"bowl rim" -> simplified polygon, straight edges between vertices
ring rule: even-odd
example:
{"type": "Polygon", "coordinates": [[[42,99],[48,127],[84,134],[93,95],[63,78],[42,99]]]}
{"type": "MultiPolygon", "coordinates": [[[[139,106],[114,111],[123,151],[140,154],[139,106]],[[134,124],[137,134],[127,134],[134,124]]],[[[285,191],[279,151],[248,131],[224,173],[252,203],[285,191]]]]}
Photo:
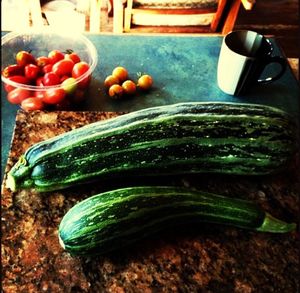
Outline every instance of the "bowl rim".
{"type": "MultiPolygon", "coordinates": [[[[95,46],[89,38],[83,33],[76,32],[72,32],[72,38],[80,39],[84,42],[91,54],[92,58],[92,63],[88,66],[90,66],[88,70],[80,77],[76,78],[74,82],[69,85],[79,84],[78,83],[88,77],[92,75],[92,73],[96,67],[98,62],[98,57],[97,50],[95,46]]],[[[22,35],[39,34],[47,35],[47,34],[63,36],[70,37],[70,32],[65,31],[59,32],[53,29],[45,29],[41,30],[28,28],[26,31],[22,30],[17,30],[6,33],[5,35],[1,37],[1,46],[11,39],[18,37],[22,35]]],[[[29,85],[16,82],[5,77],[1,74],[1,78],[2,82],[13,87],[23,89],[34,91],[45,91],[51,89],[56,89],[63,88],[61,84],[50,86],[46,86],[40,87],[42,86],[29,85]]]]}

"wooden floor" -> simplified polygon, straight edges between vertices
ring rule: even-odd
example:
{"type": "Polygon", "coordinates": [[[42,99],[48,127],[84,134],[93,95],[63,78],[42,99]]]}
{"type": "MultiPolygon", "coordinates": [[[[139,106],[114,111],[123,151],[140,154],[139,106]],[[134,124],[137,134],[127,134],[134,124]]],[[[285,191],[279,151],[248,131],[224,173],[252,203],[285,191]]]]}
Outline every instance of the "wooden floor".
{"type": "Polygon", "coordinates": [[[255,5],[251,11],[247,11],[241,7],[234,29],[251,29],[266,35],[274,35],[276,39],[282,48],[285,54],[289,58],[299,58],[300,50],[299,12],[299,0],[257,0],[255,5]]]}

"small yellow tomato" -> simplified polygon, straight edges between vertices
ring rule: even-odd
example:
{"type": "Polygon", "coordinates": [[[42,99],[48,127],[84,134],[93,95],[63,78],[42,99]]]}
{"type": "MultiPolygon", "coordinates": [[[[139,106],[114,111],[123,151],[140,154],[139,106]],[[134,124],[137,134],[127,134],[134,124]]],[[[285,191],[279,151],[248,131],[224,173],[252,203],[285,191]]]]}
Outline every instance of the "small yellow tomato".
{"type": "Polygon", "coordinates": [[[118,84],[113,84],[115,85],[112,85],[109,89],[108,93],[111,98],[118,99],[122,97],[123,95],[124,90],[123,90],[122,86],[118,84]]]}
{"type": "Polygon", "coordinates": [[[116,77],[120,82],[125,81],[128,77],[128,73],[127,69],[121,66],[116,67],[112,72],[112,75],[116,77]]]}
{"type": "Polygon", "coordinates": [[[108,76],[107,76],[104,82],[104,84],[106,88],[110,88],[111,86],[115,84],[119,84],[119,80],[116,76],[110,75],[108,76]]]}
{"type": "Polygon", "coordinates": [[[135,83],[131,80],[127,80],[122,83],[122,87],[124,91],[125,94],[129,95],[133,95],[136,91],[136,87],[135,83]]]}
{"type": "Polygon", "coordinates": [[[148,90],[152,87],[153,83],[153,80],[151,76],[147,74],[145,74],[140,77],[139,78],[137,84],[138,87],[143,90],[148,90]]]}

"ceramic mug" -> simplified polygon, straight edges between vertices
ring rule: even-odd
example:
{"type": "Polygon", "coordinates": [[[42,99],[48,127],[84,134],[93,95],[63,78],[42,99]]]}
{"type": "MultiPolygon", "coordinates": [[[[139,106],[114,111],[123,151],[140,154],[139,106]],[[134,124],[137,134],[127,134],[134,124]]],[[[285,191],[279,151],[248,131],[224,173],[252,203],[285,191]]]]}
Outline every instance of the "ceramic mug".
{"type": "Polygon", "coordinates": [[[254,83],[270,83],[280,78],[286,70],[286,61],[283,57],[277,56],[272,56],[273,50],[272,42],[257,32],[246,30],[241,30],[239,31],[233,31],[226,35],[223,39],[218,62],[217,79],[219,88],[226,93],[232,95],[239,95],[244,94],[254,83]],[[281,66],[279,72],[274,76],[272,76],[262,79],[260,77],[266,66],[271,63],[277,63],[281,66]]]}

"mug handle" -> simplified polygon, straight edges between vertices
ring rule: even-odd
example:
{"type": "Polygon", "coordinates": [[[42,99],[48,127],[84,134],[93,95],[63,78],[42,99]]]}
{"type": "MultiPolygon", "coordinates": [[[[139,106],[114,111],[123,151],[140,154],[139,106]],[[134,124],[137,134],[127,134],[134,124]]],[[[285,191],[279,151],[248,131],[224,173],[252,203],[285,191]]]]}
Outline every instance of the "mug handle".
{"type": "Polygon", "coordinates": [[[278,56],[272,56],[274,57],[269,57],[267,61],[266,59],[265,67],[269,64],[273,63],[277,63],[280,64],[281,68],[278,74],[273,77],[268,77],[264,79],[258,79],[257,82],[260,83],[270,83],[274,81],[279,79],[284,73],[286,69],[287,65],[286,59],[282,57],[278,56]]]}

